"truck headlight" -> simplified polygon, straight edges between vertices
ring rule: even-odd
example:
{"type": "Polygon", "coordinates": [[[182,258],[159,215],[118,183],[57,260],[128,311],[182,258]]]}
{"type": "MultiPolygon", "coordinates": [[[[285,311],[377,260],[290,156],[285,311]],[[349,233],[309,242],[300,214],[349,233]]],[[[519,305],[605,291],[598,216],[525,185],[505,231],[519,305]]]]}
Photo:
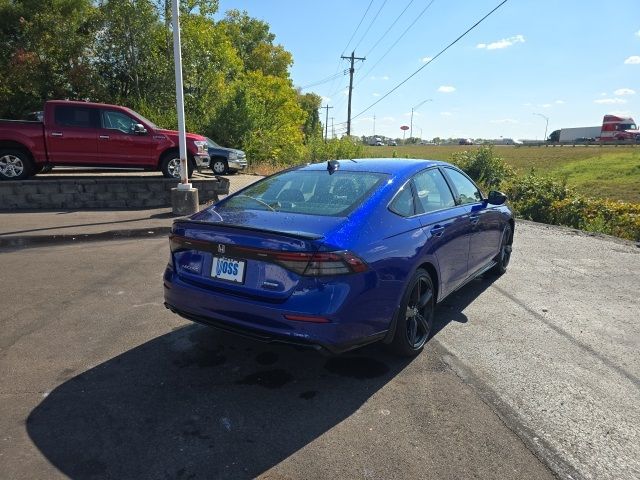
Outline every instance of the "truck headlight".
{"type": "Polygon", "coordinates": [[[201,141],[198,140],[194,141],[195,146],[196,145],[198,153],[203,154],[207,153],[207,142],[205,141],[201,141]]]}
{"type": "Polygon", "coordinates": [[[238,157],[237,153],[235,152],[229,152],[228,159],[231,160],[236,160],[238,157]]]}

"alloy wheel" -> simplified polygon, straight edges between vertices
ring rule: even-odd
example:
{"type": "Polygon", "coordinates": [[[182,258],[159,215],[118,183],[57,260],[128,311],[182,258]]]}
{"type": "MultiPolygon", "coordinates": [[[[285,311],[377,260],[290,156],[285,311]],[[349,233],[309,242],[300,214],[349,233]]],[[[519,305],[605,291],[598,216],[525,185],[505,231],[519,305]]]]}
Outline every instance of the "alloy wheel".
{"type": "Polygon", "coordinates": [[[219,174],[220,175],[225,173],[226,169],[226,167],[224,161],[220,160],[215,160],[212,165],[212,169],[215,174],[219,174]]]}
{"type": "Polygon", "coordinates": [[[24,171],[25,167],[23,161],[19,157],[9,154],[0,157],[0,174],[8,178],[12,178],[20,176],[24,171]]]}
{"type": "Polygon", "coordinates": [[[175,178],[179,178],[180,176],[180,159],[178,158],[174,158],[170,160],[169,161],[167,165],[167,170],[171,176],[175,178]]]}
{"type": "Polygon", "coordinates": [[[431,329],[433,310],[433,293],[430,284],[424,276],[418,278],[412,289],[406,309],[406,333],[409,344],[415,349],[421,348],[426,342],[429,336],[431,329]]]}

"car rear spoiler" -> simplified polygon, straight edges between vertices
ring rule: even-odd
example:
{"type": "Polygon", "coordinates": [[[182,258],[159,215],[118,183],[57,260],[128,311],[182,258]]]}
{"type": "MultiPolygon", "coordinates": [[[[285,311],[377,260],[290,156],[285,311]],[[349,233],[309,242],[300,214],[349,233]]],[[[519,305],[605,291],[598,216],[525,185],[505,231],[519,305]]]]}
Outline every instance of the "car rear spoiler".
{"type": "Polygon", "coordinates": [[[182,219],[176,219],[173,223],[174,228],[178,225],[201,225],[229,227],[235,229],[251,231],[267,233],[278,235],[285,235],[294,238],[304,240],[318,240],[323,238],[324,236],[313,233],[297,231],[279,230],[271,230],[269,229],[252,227],[244,225],[233,224],[221,221],[206,221],[182,219]]]}

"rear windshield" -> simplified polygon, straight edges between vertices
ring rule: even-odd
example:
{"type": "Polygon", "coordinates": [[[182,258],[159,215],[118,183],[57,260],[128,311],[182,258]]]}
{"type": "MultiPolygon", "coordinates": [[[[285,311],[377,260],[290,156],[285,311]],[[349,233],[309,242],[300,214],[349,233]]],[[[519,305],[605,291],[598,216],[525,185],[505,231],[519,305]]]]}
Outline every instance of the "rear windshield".
{"type": "Polygon", "coordinates": [[[371,193],[388,175],[378,173],[338,171],[331,175],[326,171],[304,171],[294,170],[275,175],[253,185],[228,199],[221,208],[232,208],[256,210],[269,210],[290,213],[297,213],[326,216],[344,216],[361,204],[371,193]]]}

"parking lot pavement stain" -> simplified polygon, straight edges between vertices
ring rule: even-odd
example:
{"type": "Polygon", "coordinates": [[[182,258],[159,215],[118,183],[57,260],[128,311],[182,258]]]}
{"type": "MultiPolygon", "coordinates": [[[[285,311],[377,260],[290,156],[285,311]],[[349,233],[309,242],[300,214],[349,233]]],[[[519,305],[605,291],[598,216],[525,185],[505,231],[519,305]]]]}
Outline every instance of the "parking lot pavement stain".
{"type": "Polygon", "coordinates": [[[389,367],[384,363],[376,359],[365,357],[338,357],[329,359],[325,364],[324,368],[333,374],[362,380],[366,379],[370,379],[382,376],[389,372],[389,367]]]}
{"type": "Polygon", "coordinates": [[[305,400],[309,400],[313,398],[317,395],[318,391],[312,390],[308,391],[306,391],[299,394],[299,397],[305,400]]]}
{"type": "Polygon", "coordinates": [[[271,365],[277,362],[279,358],[277,354],[273,352],[267,351],[268,352],[263,352],[255,356],[255,361],[261,365],[271,365]]]}
{"type": "Polygon", "coordinates": [[[282,369],[275,369],[271,370],[266,370],[253,373],[248,375],[241,380],[237,381],[236,384],[241,385],[256,385],[271,389],[276,389],[282,387],[293,380],[293,376],[288,372],[282,369]]]}

